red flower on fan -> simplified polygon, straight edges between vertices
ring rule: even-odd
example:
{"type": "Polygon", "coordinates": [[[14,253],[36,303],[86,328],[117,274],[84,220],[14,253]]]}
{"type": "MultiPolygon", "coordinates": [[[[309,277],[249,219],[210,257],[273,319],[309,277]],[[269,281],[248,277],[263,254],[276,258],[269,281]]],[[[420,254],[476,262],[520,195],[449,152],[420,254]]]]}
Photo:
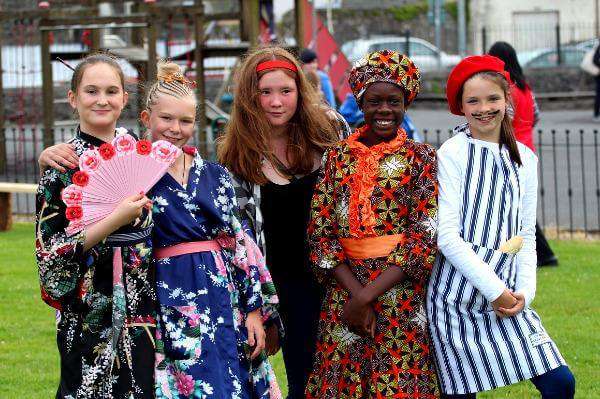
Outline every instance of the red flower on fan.
{"type": "Polygon", "coordinates": [[[146,140],[141,140],[137,142],[136,147],[138,154],[143,155],[149,155],[152,149],[152,145],[150,141],[146,140]]]}
{"type": "Polygon", "coordinates": [[[72,178],[72,182],[77,185],[83,187],[87,185],[89,181],[89,176],[86,172],[82,171],[78,171],[76,172],[75,172],[72,178]]]}
{"type": "Polygon", "coordinates": [[[194,156],[195,156],[197,152],[197,148],[193,146],[188,145],[184,145],[182,148],[183,152],[189,155],[194,156]]]}
{"type": "Polygon", "coordinates": [[[99,152],[101,156],[104,160],[109,160],[115,155],[116,151],[114,147],[111,143],[103,143],[98,149],[99,152]]]}
{"type": "Polygon", "coordinates": [[[81,219],[83,215],[83,211],[81,206],[70,206],[68,207],[67,207],[65,212],[66,218],[70,221],[81,219]]]}

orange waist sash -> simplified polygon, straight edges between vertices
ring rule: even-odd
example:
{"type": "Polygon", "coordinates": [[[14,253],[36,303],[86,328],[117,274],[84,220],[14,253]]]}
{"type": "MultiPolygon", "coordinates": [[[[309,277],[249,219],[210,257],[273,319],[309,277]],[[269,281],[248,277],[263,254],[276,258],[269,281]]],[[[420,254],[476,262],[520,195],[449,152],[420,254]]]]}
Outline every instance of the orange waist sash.
{"type": "Polygon", "coordinates": [[[396,234],[394,235],[386,235],[375,237],[359,238],[340,238],[339,240],[343,248],[345,253],[349,258],[360,259],[365,259],[383,257],[387,257],[404,238],[403,234],[396,234]]]}

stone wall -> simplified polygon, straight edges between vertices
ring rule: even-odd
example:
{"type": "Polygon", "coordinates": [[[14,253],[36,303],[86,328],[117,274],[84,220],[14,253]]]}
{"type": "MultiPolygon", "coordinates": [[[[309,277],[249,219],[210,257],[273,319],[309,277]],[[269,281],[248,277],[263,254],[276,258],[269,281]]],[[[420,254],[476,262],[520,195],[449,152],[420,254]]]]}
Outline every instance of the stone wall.
{"type": "MultiPolygon", "coordinates": [[[[406,30],[410,30],[412,36],[423,39],[435,44],[434,29],[433,25],[429,23],[427,16],[427,2],[420,1],[403,7],[353,9],[332,9],[332,15],[334,30],[333,35],[337,43],[341,46],[347,41],[362,38],[367,38],[380,35],[403,35],[406,30]]],[[[441,46],[443,51],[454,54],[457,52],[457,23],[452,13],[446,12],[442,29],[441,46]]],[[[294,31],[293,12],[285,14],[279,26],[280,37],[293,37],[294,31]]],[[[318,10],[322,21],[326,20],[325,10],[318,10]]]]}
{"type": "MultiPolygon", "coordinates": [[[[577,67],[558,67],[552,68],[526,69],[524,72],[530,85],[535,93],[565,93],[593,91],[595,86],[594,78],[577,67]]],[[[443,71],[441,72],[433,72],[424,74],[422,78],[422,94],[443,94],[445,91],[445,85],[449,71],[443,71]]]]}

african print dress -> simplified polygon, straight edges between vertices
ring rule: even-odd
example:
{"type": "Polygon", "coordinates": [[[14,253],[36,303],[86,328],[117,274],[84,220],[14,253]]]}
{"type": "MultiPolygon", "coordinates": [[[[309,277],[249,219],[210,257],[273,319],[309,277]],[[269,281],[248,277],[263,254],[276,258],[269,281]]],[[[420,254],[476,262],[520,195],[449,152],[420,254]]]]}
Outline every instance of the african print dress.
{"type": "Polygon", "coordinates": [[[436,252],[436,159],[434,148],[406,139],[406,133],[400,129],[397,136],[389,142],[367,147],[358,140],[364,129],[358,129],[351,137],[325,154],[322,175],[316,186],[309,229],[311,256],[316,272],[328,290],[322,307],[315,364],[307,386],[307,398],[388,398],[393,397],[438,398],[438,386],[428,336],[424,307],[425,291],[436,252]],[[342,263],[347,263],[358,280],[364,285],[374,281],[387,267],[400,267],[409,277],[378,298],[373,304],[376,315],[376,338],[361,337],[351,332],[341,318],[342,309],[348,298],[348,293],[338,285],[330,271],[342,263]],[[402,239],[386,257],[359,259],[349,257],[342,247],[341,240],[375,238],[390,235],[401,235],[402,239]]]}
{"type": "MultiPolygon", "coordinates": [[[[122,399],[153,398],[153,383],[155,307],[154,263],[152,257],[151,237],[152,219],[148,211],[131,225],[123,227],[89,250],[84,253],[85,230],[69,236],[65,231],[71,217],[61,195],[63,189],[78,180],[78,169],[67,170],[64,174],[50,168],[42,175],[36,198],[36,255],[43,301],[57,309],[57,338],[61,372],[57,398],[82,399],[93,398],[122,399]],[[123,269],[113,281],[113,251],[120,247],[123,269]]],[[[98,147],[104,142],[79,130],[72,142],[78,155],[93,146],[98,147]]]]}
{"type": "Polygon", "coordinates": [[[279,398],[280,394],[272,368],[264,353],[250,363],[248,356],[245,316],[269,301],[261,292],[261,279],[264,287],[270,283],[268,273],[258,257],[251,254],[240,222],[233,188],[228,171],[218,164],[206,162],[196,154],[186,187],[181,186],[170,174],[166,174],[154,187],[150,194],[153,201],[153,213],[156,225],[153,234],[157,258],[157,290],[160,310],[157,327],[156,386],[156,398],[203,398],[230,399],[279,398]],[[163,248],[180,245],[181,243],[208,242],[223,242],[223,247],[206,251],[190,252],[160,258],[163,248]],[[226,245],[227,237],[233,237],[236,243],[230,248],[226,245]]]}

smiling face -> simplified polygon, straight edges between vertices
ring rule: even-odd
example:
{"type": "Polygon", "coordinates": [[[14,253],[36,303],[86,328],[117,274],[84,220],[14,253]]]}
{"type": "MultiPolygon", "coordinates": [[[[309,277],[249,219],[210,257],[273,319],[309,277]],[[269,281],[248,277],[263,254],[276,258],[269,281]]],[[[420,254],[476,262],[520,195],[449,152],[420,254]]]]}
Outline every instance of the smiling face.
{"type": "Polygon", "coordinates": [[[402,89],[395,84],[383,82],[377,82],[368,86],[362,98],[362,110],[364,113],[365,122],[369,127],[366,133],[365,142],[369,145],[373,145],[385,141],[389,141],[396,137],[396,133],[404,118],[405,109],[404,104],[404,93],[402,89]]]}
{"type": "Polygon", "coordinates": [[[461,109],[464,113],[473,137],[482,140],[495,142],[499,142],[502,121],[506,113],[507,99],[503,88],[488,78],[476,75],[464,83],[461,105],[461,109]]]}
{"type": "Polygon", "coordinates": [[[86,132],[93,134],[99,131],[112,131],[128,99],[128,93],[124,91],[120,76],[113,66],[100,62],[85,67],[79,83],[75,92],[71,90],[68,93],[68,97],[71,107],[77,110],[80,120],[81,129],[86,132]]]}
{"type": "Polygon", "coordinates": [[[150,131],[152,141],[161,140],[165,140],[170,142],[180,148],[187,143],[194,133],[196,109],[196,99],[192,96],[187,96],[179,98],[166,94],[160,94],[156,96],[156,101],[150,110],[145,110],[140,114],[140,118],[145,127],[150,131]]]}
{"type": "Polygon", "coordinates": [[[297,109],[298,97],[297,86],[295,80],[280,69],[276,69],[265,74],[260,78],[258,83],[260,104],[270,125],[276,128],[284,128],[294,115],[297,109]]]}

